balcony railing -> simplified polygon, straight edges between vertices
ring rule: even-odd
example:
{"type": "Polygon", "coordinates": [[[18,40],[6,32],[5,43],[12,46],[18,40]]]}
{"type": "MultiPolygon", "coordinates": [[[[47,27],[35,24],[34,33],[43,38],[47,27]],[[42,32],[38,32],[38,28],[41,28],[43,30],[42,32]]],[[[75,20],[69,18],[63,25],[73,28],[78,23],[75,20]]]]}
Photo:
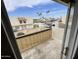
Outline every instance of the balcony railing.
{"type": "Polygon", "coordinates": [[[16,38],[17,40],[16,39],[19,49],[20,49],[20,53],[21,52],[27,51],[26,50],[31,48],[37,45],[39,45],[39,44],[44,42],[50,39],[51,39],[52,35],[52,30],[50,29],[46,29],[44,30],[43,30],[36,32],[26,35],[16,38]]]}

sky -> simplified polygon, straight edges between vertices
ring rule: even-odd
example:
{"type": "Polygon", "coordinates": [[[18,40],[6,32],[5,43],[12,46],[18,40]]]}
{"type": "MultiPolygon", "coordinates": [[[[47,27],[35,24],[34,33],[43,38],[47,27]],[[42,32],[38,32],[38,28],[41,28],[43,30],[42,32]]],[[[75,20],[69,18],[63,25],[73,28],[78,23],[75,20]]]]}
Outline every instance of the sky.
{"type": "Polygon", "coordinates": [[[40,18],[41,16],[38,16],[37,12],[38,13],[42,13],[42,16],[46,17],[55,17],[56,18],[57,17],[66,16],[67,10],[68,9],[67,6],[65,6],[56,2],[49,0],[44,0],[46,1],[42,0],[4,0],[5,5],[7,10],[8,16],[25,16],[35,18],[40,18]],[[50,11],[47,15],[46,11],[50,11]]]}

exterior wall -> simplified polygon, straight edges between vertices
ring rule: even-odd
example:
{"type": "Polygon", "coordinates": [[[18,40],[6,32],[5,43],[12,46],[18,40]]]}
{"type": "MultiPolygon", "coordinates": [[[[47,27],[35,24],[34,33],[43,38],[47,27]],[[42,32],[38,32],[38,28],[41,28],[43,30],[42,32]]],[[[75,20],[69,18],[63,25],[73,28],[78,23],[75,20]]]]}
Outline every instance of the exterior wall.
{"type": "Polygon", "coordinates": [[[58,28],[59,26],[59,22],[57,21],[53,22],[52,21],[52,25],[56,25],[51,27],[58,28]]]}
{"type": "Polygon", "coordinates": [[[23,24],[20,23],[18,18],[21,18],[19,17],[10,17],[10,21],[14,31],[15,29],[18,30],[22,30],[28,28],[26,29],[31,28],[33,28],[33,25],[28,26],[28,24],[33,24],[33,19],[29,17],[20,17],[23,18],[26,20],[26,23],[21,23],[23,24]],[[20,27],[18,29],[15,27],[20,27]]]}
{"type": "Polygon", "coordinates": [[[26,26],[27,29],[32,29],[33,27],[33,25],[29,25],[31,26],[26,26]]]}
{"type": "Polygon", "coordinates": [[[47,27],[49,26],[43,23],[36,23],[34,24],[39,26],[39,28],[43,27],[47,27]]]}
{"type": "Polygon", "coordinates": [[[62,19],[62,23],[64,23],[65,25],[66,21],[66,16],[63,16],[62,19]]]}
{"type": "Polygon", "coordinates": [[[46,41],[47,40],[51,39],[52,35],[52,30],[50,28],[49,30],[35,34],[29,36],[23,37],[20,38],[16,40],[20,50],[20,52],[23,52],[30,48],[31,48],[41,43],[46,41]]]}
{"type": "Polygon", "coordinates": [[[27,21],[26,20],[26,24],[33,24],[33,19],[29,17],[25,17],[27,21]]]}
{"type": "Polygon", "coordinates": [[[12,26],[16,26],[20,25],[19,21],[18,21],[17,17],[10,17],[9,16],[10,20],[12,26]]]}

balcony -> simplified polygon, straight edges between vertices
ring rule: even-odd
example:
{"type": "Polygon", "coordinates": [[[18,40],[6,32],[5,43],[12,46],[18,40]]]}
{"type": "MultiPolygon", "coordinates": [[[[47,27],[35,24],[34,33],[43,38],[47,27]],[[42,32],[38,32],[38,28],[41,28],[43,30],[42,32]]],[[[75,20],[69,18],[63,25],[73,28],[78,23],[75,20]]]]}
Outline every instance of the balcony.
{"type": "Polygon", "coordinates": [[[22,36],[20,36],[16,37],[18,46],[19,46],[20,52],[23,52],[35,46],[48,40],[52,38],[52,30],[49,28],[45,28],[41,29],[35,29],[22,36]]]}
{"type": "Polygon", "coordinates": [[[56,59],[60,58],[61,53],[60,55],[61,52],[62,40],[63,37],[62,36],[63,36],[64,28],[57,28],[51,27],[53,28],[49,28],[35,29],[37,30],[33,29],[35,30],[32,29],[32,31],[30,30],[31,31],[26,34],[20,37],[20,36],[15,39],[17,39],[17,43],[21,53],[23,59],[31,59],[29,58],[36,59],[47,59],[45,58],[49,59],[47,58],[52,59],[56,59]],[[60,34],[61,32],[61,35],[60,34]]]}

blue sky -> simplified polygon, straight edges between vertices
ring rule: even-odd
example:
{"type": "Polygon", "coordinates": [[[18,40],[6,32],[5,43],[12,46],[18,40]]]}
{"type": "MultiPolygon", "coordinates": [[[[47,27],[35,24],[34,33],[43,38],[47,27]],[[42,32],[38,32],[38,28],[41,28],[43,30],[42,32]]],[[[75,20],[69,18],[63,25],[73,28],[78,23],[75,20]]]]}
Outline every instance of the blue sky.
{"type": "Polygon", "coordinates": [[[39,1],[33,0],[25,0],[27,1],[23,0],[19,0],[15,1],[17,0],[13,1],[15,0],[12,1],[8,0],[8,2],[5,0],[4,0],[7,11],[9,16],[26,16],[34,18],[39,18],[39,15],[38,17],[37,12],[41,13],[40,12],[42,13],[44,17],[57,17],[66,16],[67,10],[68,9],[67,6],[65,6],[56,2],[50,0],[46,0],[46,2],[45,2],[42,0],[37,0],[39,1]],[[47,11],[50,10],[50,13],[46,14],[46,10],[47,11]]]}

